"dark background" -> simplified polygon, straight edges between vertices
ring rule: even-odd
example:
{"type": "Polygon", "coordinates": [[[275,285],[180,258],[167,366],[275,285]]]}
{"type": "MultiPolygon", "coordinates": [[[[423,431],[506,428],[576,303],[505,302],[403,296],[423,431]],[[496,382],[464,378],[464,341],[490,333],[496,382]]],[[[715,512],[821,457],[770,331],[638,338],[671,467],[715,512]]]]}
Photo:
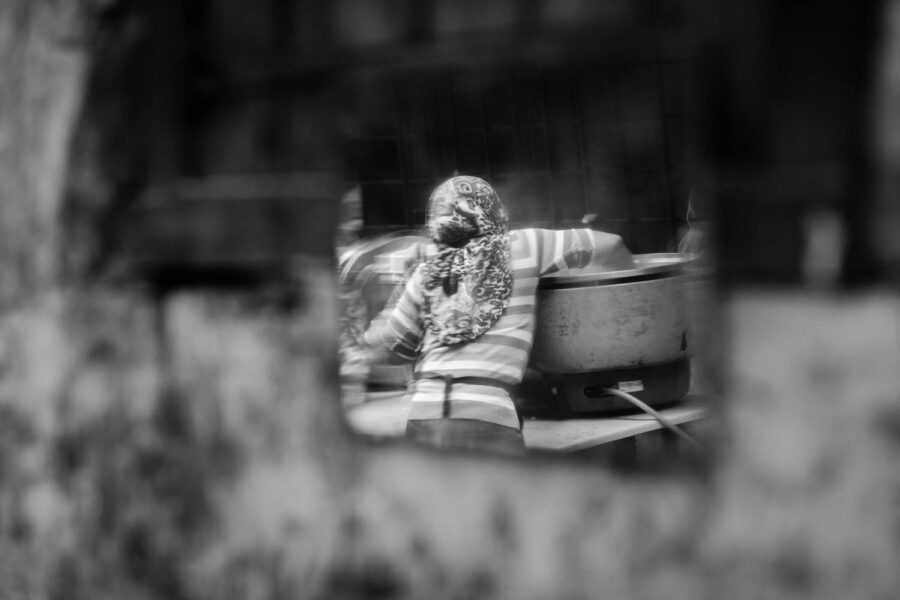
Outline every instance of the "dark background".
{"type": "Polygon", "coordinates": [[[671,252],[689,226],[702,225],[709,216],[711,191],[701,176],[691,173],[690,139],[697,124],[692,105],[694,47],[698,38],[686,4],[678,1],[610,2],[340,2],[271,1],[267,2],[162,2],[143,5],[149,33],[135,53],[145,76],[135,82],[149,151],[145,177],[148,187],[131,216],[128,243],[132,256],[159,275],[190,267],[200,280],[217,269],[279,272],[277,265],[321,241],[322,232],[308,226],[323,203],[333,205],[351,188],[361,192],[364,235],[421,227],[429,193],[437,183],[457,172],[482,176],[495,185],[509,209],[513,226],[577,227],[586,213],[598,215],[592,226],[621,234],[634,252],[671,252]]]}
{"type": "Polygon", "coordinates": [[[106,137],[122,197],[96,264],[120,255],[156,281],[181,285],[283,279],[297,256],[329,247],[332,229],[324,226],[349,190],[360,191],[364,235],[420,227],[428,194],[435,184],[457,172],[482,176],[494,183],[510,210],[513,226],[568,227],[595,213],[593,227],[621,234],[635,253],[674,251],[689,228],[704,233],[702,246],[718,259],[723,282],[810,286],[811,242],[821,222],[837,223],[837,236],[819,238],[835,248],[830,284],[855,285],[884,280],[900,254],[877,230],[898,217],[875,173],[872,86],[879,42],[879,5],[822,7],[807,3],[718,3],[695,0],[456,2],[432,0],[215,2],[210,0],[118,3],[109,18],[138,23],[102,61],[94,79],[127,84],[112,131],[133,133],[106,137]]]}

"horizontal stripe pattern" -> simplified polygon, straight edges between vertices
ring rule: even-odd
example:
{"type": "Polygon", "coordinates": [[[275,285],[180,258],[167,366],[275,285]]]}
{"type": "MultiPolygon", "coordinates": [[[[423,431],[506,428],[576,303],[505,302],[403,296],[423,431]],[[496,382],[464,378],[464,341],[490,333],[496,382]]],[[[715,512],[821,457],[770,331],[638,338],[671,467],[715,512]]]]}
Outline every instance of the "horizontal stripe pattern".
{"type": "MultiPolygon", "coordinates": [[[[524,374],[533,341],[536,298],[540,276],[568,268],[583,267],[595,260],[593,236],[589,229],[556,231],[541,229],[523,229],[510,232],[511,259],[514,281],[512,293],[507,309],[491,330],[473,342],[454,346],[432,346],[429,331],[423,331],[420,307],[422,302],[420,269],[415,271],[397,302],[379,327],[374,325],[365,334],[365,342],[373,346],[384,345],[405,357],[413,356],[417,347],[432,348],[417,359],[416,371],[456,377],[483,377],[513,386],[520,382],[524,374]]],[[[450,396],[451,418],[470,418],[520,428],[514,404],[507,391],[500,387],[458,383],[452,385],[450,396]]],[[[445,383],[439,380],[421,380],[410,384],[409,393],[411,401],[409,419],[442,418],[445,383]]]]}
{"type": "MultiPolygon", "coordinates": [[[[518,415],[512,400],[504,390],[491,386],[458,383],[453,385],[450,397],[450,418],[464,418],[481,420],[519,429],[518,415]]],[[[409,393],[412,399],[407,419],[412,420],[439,419],[443,417],[444,403],[444,382],[435,380],[419,380],[410,385],[409,393]]]]}

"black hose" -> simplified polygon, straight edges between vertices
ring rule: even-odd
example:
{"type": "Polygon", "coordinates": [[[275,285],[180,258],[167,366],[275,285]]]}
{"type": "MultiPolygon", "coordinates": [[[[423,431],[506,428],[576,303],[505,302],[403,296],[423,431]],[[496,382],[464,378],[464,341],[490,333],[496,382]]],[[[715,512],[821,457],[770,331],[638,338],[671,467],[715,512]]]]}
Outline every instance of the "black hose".
{"type": "Polygon", "coordinates": [[[686,433],[685,431],[669,421],[658,412],[639,399],[632,395],[615,388],[605,388],[605,391],[616,397],[626,400],[652,416],[663,426],[671,431],[686,441],[698,448],[705,450],[705,446],[693,437],[686,433]]]}

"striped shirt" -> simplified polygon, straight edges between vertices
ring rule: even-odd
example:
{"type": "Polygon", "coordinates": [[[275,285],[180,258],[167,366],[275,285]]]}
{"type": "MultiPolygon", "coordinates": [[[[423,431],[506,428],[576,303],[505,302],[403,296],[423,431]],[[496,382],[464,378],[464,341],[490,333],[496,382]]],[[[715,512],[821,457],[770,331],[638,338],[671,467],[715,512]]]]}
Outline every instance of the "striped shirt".
{"type": "MultiPolygon", "coordinates": [[[[417,361],[415,371],[443,376],[487,378],[513,387],[523,379],[533,340],[538,277],[564,269],[588,266],[594,258],[594,238],[590,229],[574,229],[559,231],[543,229],[522,229],[510,232],[513,285],[510,301],[504,313],[490,330],[472,342],[451,346],[435,346],[429,343],[432,332],[423,330],[420,307],[423,303],[421,269],[416,269],[386,320],[369,329],[365,335],[366,344],[375,347],[383,345],[402,357],[417,361]],[[418,347],[432,348],[421,356],[416,356],[418,347]]],[[[514,403],[505,388],[454,381],[450,394],[450,418],[478,419],[516,428],[520,426],[514,403]]],[[[409,420],[442,418],[445,382],[437,379],[422,379],[411,383],[407,393],[410,400],[409,420]]]]}

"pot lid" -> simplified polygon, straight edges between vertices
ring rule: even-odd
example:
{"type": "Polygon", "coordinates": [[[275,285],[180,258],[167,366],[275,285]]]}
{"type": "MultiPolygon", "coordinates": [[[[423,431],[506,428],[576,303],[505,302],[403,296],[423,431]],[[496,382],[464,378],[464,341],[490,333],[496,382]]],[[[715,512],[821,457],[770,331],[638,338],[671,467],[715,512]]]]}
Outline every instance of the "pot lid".
{"type": "Polygon", "coordinates": [[[695,254],[681,253],[653,253],[649,254],[637,254],[633,256],[637,268],[622,270],[608,270],[601,266],[594,265],[583,268],[568,269],[543,276],[540,280],[539,289],[559,289],[600,285],[610,285],[654,280],[681,274],[696,264],[697,258],[695,254]]]}

